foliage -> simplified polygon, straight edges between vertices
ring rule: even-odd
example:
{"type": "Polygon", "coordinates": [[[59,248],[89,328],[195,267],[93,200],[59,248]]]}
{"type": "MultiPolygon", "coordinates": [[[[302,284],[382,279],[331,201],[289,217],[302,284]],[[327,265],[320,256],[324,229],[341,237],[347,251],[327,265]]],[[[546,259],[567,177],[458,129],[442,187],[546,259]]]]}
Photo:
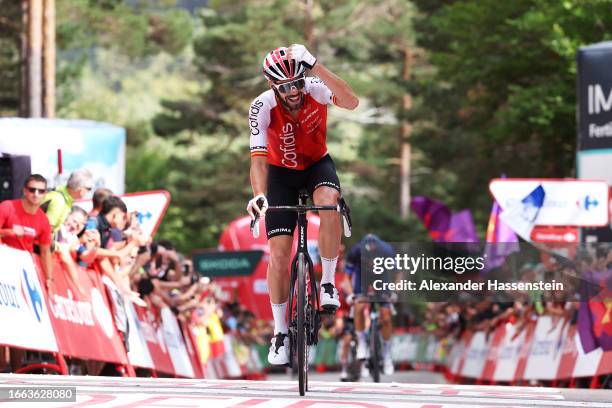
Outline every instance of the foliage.
{"type": "Polygon", "coordinates": [[[417,25],[420,45],[427,49],[430,61],[437,67],[437,73],[419,84],[418,95],[424,100],[418,116],[431,118],[429,125],[420,129],[415,136],[415,142],[424,152],[435,172],[431,176],[435,181],[440,173],[455,174],[455,182],[446,186],[451,204],[459,203],[473,209],[480,226],[484,225],[490,206],[489,196],[485,193],[489,180],[503,173],[513,177],[566,177],[574,175],[576,70],[575,57],[578,46],[610,39],[612,23],[612,4],[605,1],[559,1],[555,0],[498,2],[494,0],[472,1],[435,1],[415,0],[423,14],[417,25]]]}
{"type": "MultiPolygon", "coordinates": [[[[74,101],[79,96],[74,86],[87,66],[92,63],[91,58],[96,48],[115,50],[118,54],[130,58],[129,63],[164,52],[178,55],[190,42],[193,30],[193,22],[187,11],[171,8],[176,1],[156,0],[134,6],[119,0],[94,1],[90,0],[56,0],[56,44],[58,57],[57,70],[58,103],[60,108],[74,101]]],[[[5,111],[7,115],[17,115],[20,97],[18,86],[20,74],[20,66],[24,62],[20,54],[21,44],[21,34],[24,29],[21,23],[21,1],[1,0],[0,5],[0,42],[2,50],[0,56],[0,114],[5,111]]]]}
{"type": "MultiPolygon", "coordinates": [[[[360,97],[360,106],[354,113],[331,107],[328,120],[328,147],[337,164],[343,189],[353,209],[356,239],[366,232],[375,232],[390,241],[425,240],[424,229],[414,217],[404,222],[399,219],[399,150],[403,120],[412,125],[411,194],[429,195],[446,203],[455,210],[470,208],[482,234],[491,205],[487,182],[503,173],[516,177],[562,177],[574,174],[576,50],[582,45],[611,39],[612,9],[610,1],[552,0],[481,1],[455,0],[348,0],[307,2],[290,0],[212,1],[191,15],[175,1],[57,0],[58,90],[60,116],[108,121],[126,127],[128,135],[127,190],[167,188],[174,199],[159,233],[177,242],[181,250],[216,246],[218,236],[227,223],[242,214],[250,193],[247,113],[250,102],[268,87],[261,74],[261,61],[267,50],[297,42],[306,44],[326,66],[346,80],[360,97]],[[406,49],[413,56],[409,81],[402,78],[406,49]],[[412,110],[403,109],[405,94],[412,95],[412,110]]],[[[0,0],[0,115],[15,114],[19,101],[20,8],[17,2],[0,0]]]]}

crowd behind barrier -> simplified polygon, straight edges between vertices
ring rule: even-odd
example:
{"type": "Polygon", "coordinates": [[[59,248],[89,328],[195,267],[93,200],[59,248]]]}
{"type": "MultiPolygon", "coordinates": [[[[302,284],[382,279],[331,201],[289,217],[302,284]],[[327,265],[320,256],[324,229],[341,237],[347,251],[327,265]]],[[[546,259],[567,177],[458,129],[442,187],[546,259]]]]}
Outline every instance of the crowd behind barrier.
{"type": "MultiPolygon", "coordinates": [[[[205,378],[261,378],[268,367],[265,357],[267,332],[263,331],[250,312],[233,303],[217,308],[212,307],[212,301],[205,301],[193,320],[178,319],[169,307],[153,308],[136,305],[129,301],[124,304],[127,323],[127,337],[117,329],[117,307],[111,299],[112,282],[93,269],[78,268],[79,288],[71,281],[58,258],[54,260],[56,284],[50,297],[41,284],[43,277],[38,256],[0,245],[0,251],[4,272],[0,280],[0,314],[9,329],[0,332],[0,344],[41,352],[42,360],[21,368],[18,372],[55,372],[63,374],[89,374],[98,369],[101,374],[133,376],[138,375],[169,376],[205,378]]],[[[586,354],[583,350],[576,325],[571,319],[544,313],[532,316],[526,323],[508,318],[486,323],[468,322],[465,329],[451,336],[445,326],[399,331],[393,336],[391,352],[395,363],[402,368],[437,370],[443,372],[449,381],[494,384],[531,384],[565,386],[605,386],[612,371],[612,352],[599,348],[586,354]]],[[[318,370],[338,369],[339,361],[337,342],[332,330],[324,330],[310,362],[318,370]]]]}
{"type": "Polygon", "coordinates": [[[0,319],[9,330],[3,330],[0,336],[0,372],[52,372],[97,375],[137,375],[137,370],[154,375],[175,375],[184,377],[225,376],[244,377],[247,370],[257,366],[241,344],[261,340],[254,329],[253,314],[238,307],[227,308],[224,321],[231,322],[233,317],[240,324],[222,329],[220,317],[224,312],[218,301],[218,287],[193,271],[191,261],[178,252],[168,240],[151,241],[152,232],[144,233],[138,211],[129,211],[124,201],[106,188],[93,191],[92,209],[89,213],[77,205],[94,187],[91,173],[86,170],[77,170],[70,175],[66,184],[48,192],[46,180],[40,174],[27,177],[21,199],[3,201],[0,205],[0,252],[3,268],[0,278],[0,319]]]}
{"type": "MultiPolygon", "coordinates": [[[[193,378],[262,378],[267,368],[267,339],[272,335],[270,323],[256,319],[252,312],[236,301],[222,303],[219,289],[210,279],[195,274],[190,260],[179,254],[170,241],[154,241],[140,231],[136,214],[128,212],[125,204],[108,190],[100,189],[94,193],[94,210],[90,214],[66,204],[92,189],[89,178],[82,174],[54,195],[46,210],[63,220],[54,219],[53,250],[50,264],[33,251],[0,244],[3,271],[0,275],[0,319],[7,330],[0,331],[0,372],[54,372],[63,374],[175,376],[193,378]]],[[[575,298],[562,300],[556,292],[526,293],[511,303],[488,299],[458,303],[428,303],[421,322],[408,321],[409,331],[393,336],[391,352],[396,364],[406,367],[441,369],[450,381],[487,383],[610,386],[609,377],[612,372],[612,352],[596,348],[584,351],[577,326],[579,310],[585,303],[576,287],[575,298]]],[[[337,368],[339,360],[334,321],[324,321],[318,346],[312,354],[312,365],[321,370],[337,368]]],[[[548,264],[530,265],[521,275],[525,280],[552,279],[563,280],[568,274],[567,265],[557,265],[549,259],[548,264]]],[[[612,250],[598,250],[580,260],[585,268],[601,273],[611,270],[612,250]]],[[[18,245],[25,231],[10,225],[0,225],[4,237],[16,235],[18,245]]],[[[24,199],[36,209],[44,205],[33,188],[24,199]]],[[[608,307],[601,319],[612,312],[608,307]]]]}
{"type": "Polygon", "coordinates": [[[169,306],[149,307],[136,305],[129,300],[120,305],[112,300],[114,283],[94,269],[78,268],[79,289],[68,277],[59,260],[55,259],[53,263],[56,279],[53,291],[50,295],[41,283],[44,279],[38,255],[0,245],[0,257],[3,261],[3,273],[0,279],[0,318],[8,329],[0,332],[0,344],[14,348],[27,350],[30,357],[39,355],[41,360],[29,365],[27,361],[14,372],[44,372],[66,374],[99,374],[133,376],[137,374],[159,376],[174,376],[192,378],[261,378],[262,368],[258,354],[248,343],[252,338],[252,334],[230,329],[224,330],[216,310],[210,309],[195,313],[198,317],[187,321],[178,318],[169,306]],[[125,325],[125,331],[119,331],[118,322],[125,325]]]}

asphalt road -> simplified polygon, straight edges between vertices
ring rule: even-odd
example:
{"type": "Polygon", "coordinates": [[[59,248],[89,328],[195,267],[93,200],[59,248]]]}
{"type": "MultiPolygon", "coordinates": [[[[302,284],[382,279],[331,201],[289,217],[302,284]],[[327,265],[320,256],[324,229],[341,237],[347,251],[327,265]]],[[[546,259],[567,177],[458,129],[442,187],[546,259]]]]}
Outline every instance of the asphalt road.
{"type": "MultiPolygon", "coordinates": [[[[381,408],[392,407],[415,408],[440,408],[577,407],[612,407],[612,390],[568,390],[548,388],[524,387],[474,386],[440,384],[394,383],[347,383],[316,381],[313,377],[309,383],[309,391],[306,397],[299,397],[296,382],[278,380],[273,377],[266,381],[194,380],[184,379],[95,377],[70,376],[1,374],[0,379],[0,402],[0,407],[55,407],[59,408],[102,407],[125,408],[152,407],[164,407],[247,408],[251,407],[294,408],[308,407],[323,408],[381,408]],[[33,400],[43,395],[44,387],[70,387],[76,397],[72,402],[33,400]],[[16,402],[16,395],[27,396],[27,392],[15,393],[22,387],[40,391],[37,397],[32,393],[28,402],[16,402]],[[6,400],[11,394],[13,399],[6,400]]],[[[422,381],[426,378],[421,374],[416,374],[422,381]]],[[[404,373],[398,373],[396,378],[400,378],[404,373]]]]}

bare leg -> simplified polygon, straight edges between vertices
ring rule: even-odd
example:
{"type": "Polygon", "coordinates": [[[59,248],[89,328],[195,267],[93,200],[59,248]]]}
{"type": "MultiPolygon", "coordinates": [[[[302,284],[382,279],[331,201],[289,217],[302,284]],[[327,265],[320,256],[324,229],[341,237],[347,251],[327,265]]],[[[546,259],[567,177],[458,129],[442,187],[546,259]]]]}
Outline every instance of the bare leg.
{"type": "Polygon", "coordinates": [[[291,247],[293,240],[293,236],[283,235],[273,237],[269,240],[270,252],[270,256],[267,273],[267,279],[270,298],[271,303],[278,304],[287,302],[289,287],[289,279],[288,270],[291,251],[291,247]]]}
{"type": "Polygon", "coordinates": [[[392,325],[392,321],[391,310],[388,308],[380,308],[380,317],[379,321],[380,325],[380,330],[383,340],[386,341],[390,340],[392,333],[393,326],[392,325]]]}
{"type": "MultiPolygon", "coordinates": [[[[333,211],[321,211],[319,214],[321,220],[319,234],[319,250],[322,257],[329,258],[336,258],[338,255],[341,238],[340,213],[333,211]]],[[[314,191],[313,198],[315,205],[335,205],[338,203],[339,193],[336,189],[325,186],[321,186],[314,191]]]]}

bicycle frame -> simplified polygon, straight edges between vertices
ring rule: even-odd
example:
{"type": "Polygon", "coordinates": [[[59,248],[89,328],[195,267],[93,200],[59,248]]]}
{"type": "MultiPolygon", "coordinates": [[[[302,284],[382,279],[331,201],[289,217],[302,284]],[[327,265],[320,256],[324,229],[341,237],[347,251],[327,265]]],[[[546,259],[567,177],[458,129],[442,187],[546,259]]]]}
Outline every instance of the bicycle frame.
{"type": "MultiPolygon", "coordinates": [[[[291,264],[291,269],[288,304],[291,308],[293,304],[293,297],[298,279],[298,266],[299,254],[303,254],[308,266],[308,278],[312,287],[312,292],[314,292],[314,301],[315,311],[318,311],[320,306],[318,288],[314,272],[314,268],[312,260],[308,252],[307,243],[307,229],[308,223],[306,215],[307,211],[312,210],[336,210],[335,206],[306,206],[307,195],[301,194],[299,197],[299,203],[297,207],[291,206],[280,206],[272,207],[268,210],[276,211],[277,210],[292,210],[297,211],[298,217],[297,221],[298,233],[298,244],[296,253],[291,264]]],[[[308,344],[317,344],[318,336],[309,333],[308,344]]],[[[288,325],[290,329],[293,327],[294,317],[290,309],[288,325]]],[[[314,332],[318,332],[318,327],[314,332]]],[[[290,364],[294,363],[290,360],[290,364]]]]}
{"type": "MultiPolygon", "coordinates": [[[[341,197],[336,205],[319,206],[315,205],[306,205],[309,196],[303,192],[298,195],[298,206],[270,206],[267,211],[297,211],[298,244],[297,251],[291,263],[290,280],[288,302],[289,310],[288,327],[290,356],[289,365],[292,369],[294,363],[293,359],[297,354],[299,373],[299,393],[303,396],[308,389],[308,347],[318,343],[318,333],[320,326],[320,309],[319,291],[314,272],[313,262],[308,252],[307,241],[307,229],[308,223],[306,215],[308,211],[336,211],[341,214],[343,223],[345,236],[349,237],[351,232],[350,211],[341,197]],[[297,299],[294,318],[294,295],[297,299]]],[[[254,237],[258,237],[259,233],[258,216],[251,221],[251,230],[254,237]]]]}

